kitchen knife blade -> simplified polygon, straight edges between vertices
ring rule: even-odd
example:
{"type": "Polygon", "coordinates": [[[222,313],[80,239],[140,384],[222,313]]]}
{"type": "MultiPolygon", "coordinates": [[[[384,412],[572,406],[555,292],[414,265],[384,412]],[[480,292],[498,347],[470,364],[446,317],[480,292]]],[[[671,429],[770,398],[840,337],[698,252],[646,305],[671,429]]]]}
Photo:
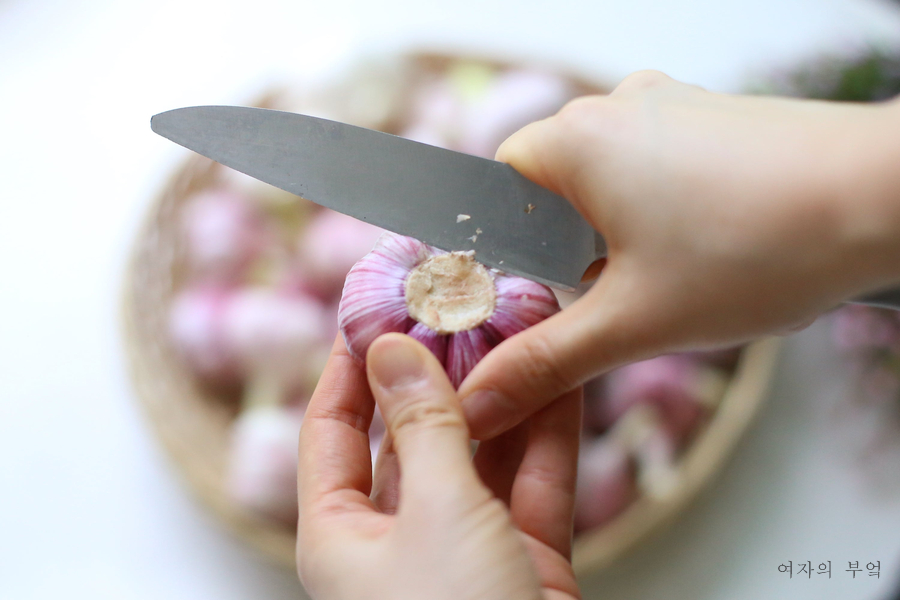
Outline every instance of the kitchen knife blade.
{"type": "Polygon", "coordinates": [[[151,130],[212,160],[321,205],[400,234],[407,235],[446,251],[474,251],[476,260],[492,267],[564,290],[575,289],[588,265],[607,254],[604,241],[566,200],[525,178],[507,164],[427,145],[380,132],[315,117],[267,109],[225,106],[202,106],[171,110],[151,117],[151,130]]]}
{"type": "MultiPolygon", "coordinates": [[[[334,210],[449,251],[474,250],[476,259],[484,264],[564,290],[574,290],[590,263],[607,255],[605,242],[565,199],[528,180],[506,164],[416,142],[388,134],[320,118],[267,109],[225,106],[205,106],[174,109],[151,117],[151,130],[189,149],[250,176],[334,210]]],[[[900,310],[900,287],[894,287],[850,300],[849,302],[900,310]]]]}

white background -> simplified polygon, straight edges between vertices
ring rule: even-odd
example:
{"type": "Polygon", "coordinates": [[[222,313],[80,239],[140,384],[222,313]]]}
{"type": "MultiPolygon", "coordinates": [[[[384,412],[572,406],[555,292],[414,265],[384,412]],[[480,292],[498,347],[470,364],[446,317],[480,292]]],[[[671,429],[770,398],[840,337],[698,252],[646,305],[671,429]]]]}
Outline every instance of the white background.
{"type": "MultiPolygon", "coordinates": [[[[269,83],[321,78],[365,53],[420,46],[469,49],[515,57],[536,57],[565,64],[614,82],[634,69],[653,68],[717,90],[732,91],[774,67],[789,67],[822,51],[843,52],[866,43],[894,44],[900,41],[900,13],[892,6],[871,0],[663,0],[601,1],[456,0],[452,2],[333,0],[325,2],[223,1],[0,0],[0,598],[231,599],[304,597],[294,575],[270,566],[226,533],[188,496],[144,424],[126,380],[117,325],[117,296],[129,243],[157,185],[185,153],[149,131],[150,115],[182,105],[241,102],[269,83]]],[[[694,600],[879,599],[895,584],[900,560],[900,461],[860,458],[866,414],[851,410],[822,326],[790,340],[766,409],[723,476],[673,527],[607,573],[584,582],[585,598],[694,600]],[[787,579],[776,567],[784,561],[833,561],[833,579],[787,579]],[[852,579],[842,569],[852,561],[882,561],[883,577],[852,579]]]]}

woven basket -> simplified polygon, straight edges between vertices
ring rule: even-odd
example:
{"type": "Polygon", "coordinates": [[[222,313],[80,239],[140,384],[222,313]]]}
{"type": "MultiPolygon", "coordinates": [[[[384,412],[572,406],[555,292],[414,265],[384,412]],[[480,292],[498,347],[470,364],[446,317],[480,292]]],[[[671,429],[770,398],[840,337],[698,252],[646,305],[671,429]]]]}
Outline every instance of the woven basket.
{"type": "MultiPolygon", "coordinates": [[[[238,412],[238,400],[224,391],[214,392],[197,381],[168,339],[168,309],[185,276],[183,254],[178,233],[178,212],[181,204],[193,194],[211,185],[225,168],[200,156],[192,156],[175,172],[156,198],[138,235],[125,278],[122,315],[124,339],[133,382],[139,400],[155,432],[190,489],[238,536],[278,563],[294,569],[295,532],[281,523],[264,519],[231,502],[224,486],[232,423],[238,412]]],[[[576,573],[582,575],[605,566],[673,519],[722,467],[761,404],[775,367],[778,340],[767,340],[745,347],[719,408],[683,455],[679,466],[680,486],[663,501],[642,496],[617,518],[599,530],[584,531],[576,539],[573,562],[576,573]]],[[[414,77],[441,71],[456,57],[422,54],[404,59],[414,77]]],[[[398,115],[390,109],[378,117],[378,123],[358,123],[391,131],[398,115]]],[[[287,93],[278,91],[255,102],[256,106],[284,107],[287,93]]],[[[601,87],[573,78],[583,93],[599,92],[601,87]]]]}

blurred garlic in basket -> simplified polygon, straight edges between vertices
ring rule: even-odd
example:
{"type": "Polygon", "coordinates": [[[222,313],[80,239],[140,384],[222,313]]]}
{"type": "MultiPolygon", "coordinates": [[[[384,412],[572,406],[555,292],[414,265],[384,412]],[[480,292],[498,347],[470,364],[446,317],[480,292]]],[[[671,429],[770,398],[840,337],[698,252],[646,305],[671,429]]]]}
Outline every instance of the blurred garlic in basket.
{"type": "Polygon", "coordinates": [[[664,499],[674,492],[679,484],[679,474],[677,464],[679,441],[668,426],[660,409],[652,404],[635,404],[615,423],[608,435],[627,451],[634,462],[636,469],[638,486],[643,493],[659,500],[664,499]]]}
{"type": "Polygon", "coordinates": [[[423,85],[413,97],[409,125],[400,133],[404,137],[429,144],[492,159],[502,140],[530,122],[553,115],[577,93],[567,79],[544,71],[528,69],[498,70],[483,64],[463,62],[450,69],[447,75],[423,85]]]}
{"type": "Polygon", "coordinates": [[[462,138],[461,151],[480,156],[491,158],[504,140],[526,124],[555,113],[576,94],[567,80],[554,74],[535,70],[512,70],[496,75],[478,102],[468,104],[464,116],[464,124],[466,135],[462,138]]]}
{"type": "Polygon", "coordinates": [[[309,370],[319,366],[312,361],[315,349],[326,342],[324,335],[327,330],[324,319],[325,313],[324,307],[314,298],[294,292],[284,292],[265,287],[248,287],[235,292],[225,308],[222,327],[224,339],[228,347],[240,361],[246,373],[265,375],[278,381],[283,385],[285,393],[309,380],[309,370]]]}
{"type": "Polygon", "coordinates": [[[197,376],[209,384],[221,386],[232,386],[240,382],[242,374],[240,361],[230,345],[226,341],[223,330],[223,319],[226,307],[231,297],[235,292],[232,286],[209,284],[195,284],[177,293],[170,308],[169,323],[169,334],[175,347],[197,376]]]}
{"type": "Polygon", "coordinates": [[[301,239],[298,266],[302,277],[311,290],[325,299],[336,298],[344,285],[344,281],[352,266],[371,250],[384,230],[375,226],[331,210],[324,209],[317,212],[312,221],[304,231],[301,239]]]}
{"type": "Polygon", "coordinates": [[[832,338],[836,347],[849,359],[849,365],[857,387],[867,400],[876,404],[900,404],[900,312],[891,310],[858,305],[845,305],[832,314],[832,338]]]}
{"type": "Polygon", "coordinates": [[[634,406],[644,404],[653,405],[658,409],[665,424],[680,444],[684,443],[720,399],[726,387],[727,379],[723,374],[688,355],[666,355],[628,365],[611,372],[606,378],[606,395],[603,401],[593,407],[599,420],[611,424],[621,417],[634,406]]]}
{"type": "Polygon", "coordinates": [[[290,523],[297,522],[297,495],[296,476],[298,460],[297,450],[303,411],[300,407],[263,406],[243,411],[234,423],[226,484],[229,495],[237,504],[255,513],[290,523]]]}
{"type": "Polygon", "coordinates": [[[196,278],[216,281],[239,282],[247,273],[252,264],[262,253],[268,237],[264,216],[252,200],[238,193],[222,188],[218,188],[199,193],[190,199],[182,210],[182,224],[186,240],[188,263],[196,278]]]}
{"type": "Polygon", "coordinates": [[[627,450],[616,440],[607,435],[583,441],[579,458],[574,520],[576,532],[603,526],[617,516],[632,503],[637,496],[633,467],[627,450]]]}

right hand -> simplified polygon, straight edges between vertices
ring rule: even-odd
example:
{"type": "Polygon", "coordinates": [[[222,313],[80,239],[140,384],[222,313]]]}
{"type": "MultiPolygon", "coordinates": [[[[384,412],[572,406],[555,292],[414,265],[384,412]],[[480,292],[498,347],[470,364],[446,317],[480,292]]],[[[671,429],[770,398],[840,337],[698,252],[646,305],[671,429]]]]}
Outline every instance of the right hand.
{"type": "Polygon", "coordinates": [[[673,351],[735,344],[807,323],[842,300],[900,278],[900,203],[895,196],[886,203],[883,192],[897,181],[883,156],[897,160],[897,107],[716,94],[672,80],[659,72],[640,72],[629,77],[608,96],[578,98],[552,117],[525,127],[502,144],[496,156],[536,182],[566,197],[607,240],[609,252],[605,270],[588,293],[563,312],[505,341],[482,360],[459,389],[473,437],[484,440],[505,431],[569,389],[598,374],[625,363],[673,351]]]}

